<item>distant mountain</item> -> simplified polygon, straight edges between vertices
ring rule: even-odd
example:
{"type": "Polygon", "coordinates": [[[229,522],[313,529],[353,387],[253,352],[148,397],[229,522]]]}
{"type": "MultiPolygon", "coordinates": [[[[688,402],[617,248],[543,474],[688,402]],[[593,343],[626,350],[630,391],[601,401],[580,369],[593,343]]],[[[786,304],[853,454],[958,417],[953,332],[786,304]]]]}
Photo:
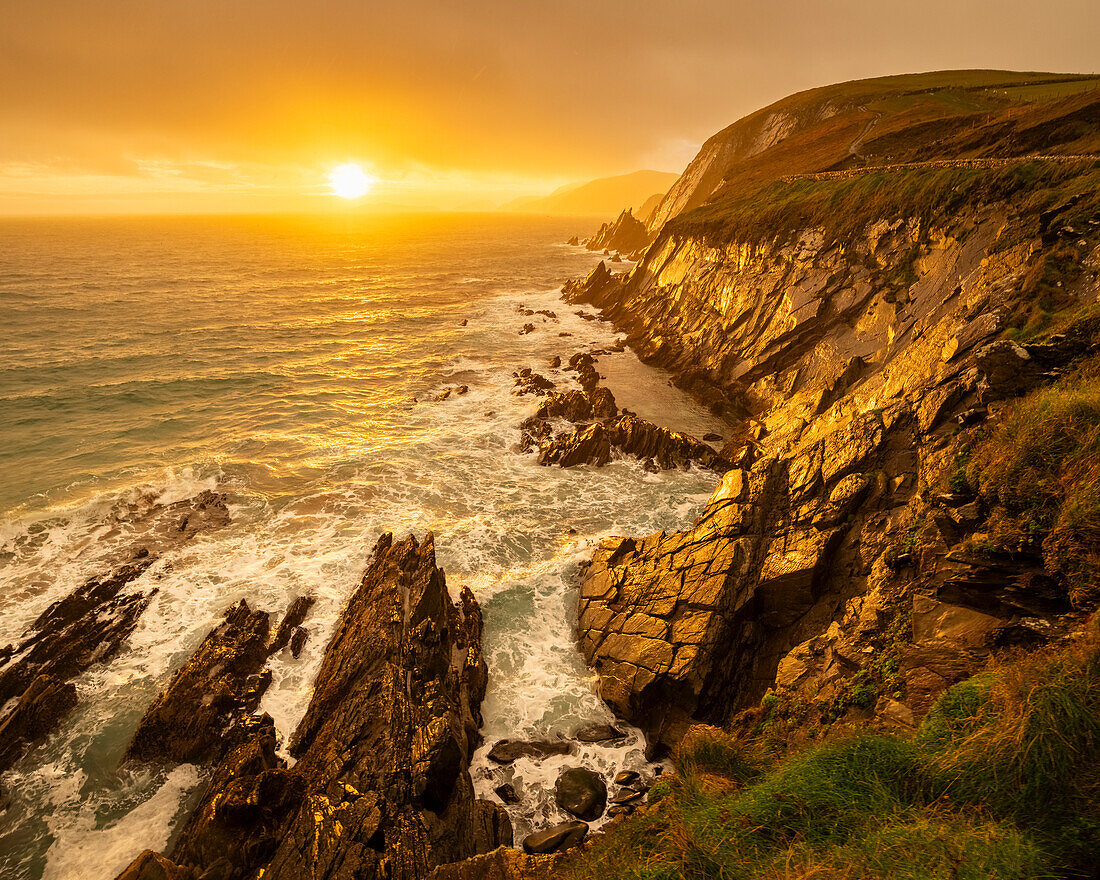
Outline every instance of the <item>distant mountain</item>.
{"type": "Polygon", "coordinates": [[[644,203],[653,201],[654,195],[659,200],[678,178],[678,174],[646,170],[629,174],[603,178],[587,182],[569,184],[544,197],[532,197],[517,199],[502,206],[501,210],[530,213],[546,213],[568,215],[617,215],[626,208],[635,208],[638,215],[644,203]]]}

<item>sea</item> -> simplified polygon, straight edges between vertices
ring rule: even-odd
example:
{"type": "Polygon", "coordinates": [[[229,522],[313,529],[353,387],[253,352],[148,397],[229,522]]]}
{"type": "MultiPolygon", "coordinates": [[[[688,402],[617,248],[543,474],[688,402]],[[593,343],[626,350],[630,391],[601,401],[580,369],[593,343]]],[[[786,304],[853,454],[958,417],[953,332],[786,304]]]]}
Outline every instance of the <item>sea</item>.
{"type": "MultiPolygon", "coordinates": [[[[484,739],[470,770],[480,795],[492,799],[505,774],[523,796],[510,810],[519,840],[529,831],[566,818],[553,803],[552,783],[563,766],[584,763],[610,776],[622,768],[652,772],[636,729],[618,744],[586,746],[573,756],[519,761],[508,772],[489,764],[484,754],[497,739],[548,738],[612,719],[574,642],[578,566],[604,537],[689,527],[718,480],[701,470],[649,473],[635,460],[616,460],[605,467],[546,468],[518,448],[520,422],[534,411],[538,398],[514,394],[515,372],[527,366],[565,388],[577,387],[571,373],[548,367],[549,359],[613,346],[617,334],[590,309],[561,300],[561,283],[589,272],[601,257],[564,242],[595,230],[595,220],[497,215],[341,215],[304,217],[36,218],[0,220],[0,645],[16,643],[42,610],[105,568],[127,539],[117,522],[139,508],[189,498],[206,489],[227,493],[232,523],[162,556],[132,587],[157,591],[121,652],[76,679],[79,703],[60,728],[0,777],[0,876],[13,880],[110,880],[143,849],[163,849],[203,787],[203,766],[134,766],[121,760],[141,714],[229,607],[241,599],[279,616],[296,595],[318,598],[305,624],[310,637],[298,659],[285,650],[270,659],[273,681],[261,704],[285,741],[305,712],[326,644],[380,533],[433,535],[452,596],[468,585],[483,606],[490,687],[483,705],[484,739]]],[[[599,367],[619,403],[658,423],[700,435],[724,426],[628,351],[600,356],[599,367]]]]}

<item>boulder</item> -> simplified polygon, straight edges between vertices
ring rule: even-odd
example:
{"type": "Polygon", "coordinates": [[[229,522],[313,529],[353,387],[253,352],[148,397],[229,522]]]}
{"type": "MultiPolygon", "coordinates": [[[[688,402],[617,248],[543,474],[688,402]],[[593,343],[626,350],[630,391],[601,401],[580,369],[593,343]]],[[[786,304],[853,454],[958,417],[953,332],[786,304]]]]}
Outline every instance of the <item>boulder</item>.
{"type": "Polygon", "coordinates": [[[559,776],[555,785],[555,800],[559,807],[581,820],[590,821],[597,819],[603,814],[607,801],[607,788],[603,777],[591,770],[581,767],[564,770],[559,776]]]}
{"type": "Polygon", "coordinates": [[[615,776],[613,781],[616,785],[625,786],[631,786],[640,781],[641,777],[639,773],[635,771],[621,771],[615,776]]]}
{"type": "Polygon", "coordinates": [[[571,746],[569,742],[564,740],[548,741],[522,741],[502,740],[494,744],[487,756],[489,760],[499,764],[509,764],[522,757],[527,757],[539,759],[553,755],[561,755],[570,754],[571,746]]]}
{"type": "Polygon", "coordinates": [[[572,848],[581,844],[588,833],[589,827],[587,823],[580,821],[563,823],[527,836],[523,841],[523,850],[529,854],[548,854],[572,848]]]}
{"type": "Polygon", "coordinates": [[[610,741],[626,737],[625,732],[609,724],[595,724],[583,727],[574,733],[573,737],[577,740],[584,743],[597,743],[610,741]]]}

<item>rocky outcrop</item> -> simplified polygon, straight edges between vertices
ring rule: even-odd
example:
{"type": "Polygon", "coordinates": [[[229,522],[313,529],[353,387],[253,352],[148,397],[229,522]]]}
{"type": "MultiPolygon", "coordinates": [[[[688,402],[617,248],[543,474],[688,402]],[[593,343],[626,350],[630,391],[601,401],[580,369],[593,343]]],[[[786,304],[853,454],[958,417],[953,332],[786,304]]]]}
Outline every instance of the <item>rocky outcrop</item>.
{"type": "Polygon", "coordinates": [[[141,719],[127,752],[128,757],[138,760],[183,763],[203,763],[215,760],[232,744],[229,734],[243,718],[255,710],[272,677],[269,671],[261,671],[271,650],[269,643],[270,621],[267,612],[253,611],[244,600],[226,611],[225,622],[210,632],[185,666],[176,673],[168,687],[154,702],[141,719]]]}
{"type": "Polygon", "coordinates": [[[438,866],[511,844],[511,827],[503,810],[474,796],[467,763],[477,741],[487,671],[480,651],[481,615],[473,595],[464,590],[458,606],[449,598],[443,572],[436,568],[431,534],[421,543],[412,537],[395,544],[388,534],[379,539],[364,578],[341,617],[318,674],[311,704],[289,743],[296,762],[292,769],[276,753],[276,734],[270,717],[249,715],[238,720],[226,738],[232,746],[213,772],[211,781],[167,858],[194,877],[245,878],[351,877],[422,878],[438,866]]]}
{"type": "Polygon", "coordinates": [[[556,465],[568,467],[584,464],[605,465],[615,456],[630,456],[643,460],[654,469],[686,468],[695,465],[722,473],[731,465],[709,446],[688,435],[658,426],[632,415],[624,415],[609,424],[595,423],[542,442],[539,449],[539,463],[543,465],[556,465]]]}
{"type": "Polygon", "coordinates": [[[12,710],[0,722],[12,737],[0,754],[0,768],[11,765],[28,745],[52,731],[76,701],[74,692],[64,685],[96,663],[105,662],[120,651],[157,590],[133,590],[132,586],[164,553],[185,544],[200,533],[222,527],[230,521],[224,495],[206,491],[192,499],[168,505],[153,504],[117,517],[135,539],[128,551],[129,558],[119,562],[108,575],[91,578],[67,596],[49,606],[33,623],[23,641],[0,652],[0,705],[10,704],[12,710]]]}
{"type": "Polygon", "coordinates": [[[653,238],[644,223],[634,217],[630,209],[626,209],[613,221],[603,224],[595,234],[584,243],[589,251],[602,251],[606,250],[629,254],[647,246],[653,238]]]}

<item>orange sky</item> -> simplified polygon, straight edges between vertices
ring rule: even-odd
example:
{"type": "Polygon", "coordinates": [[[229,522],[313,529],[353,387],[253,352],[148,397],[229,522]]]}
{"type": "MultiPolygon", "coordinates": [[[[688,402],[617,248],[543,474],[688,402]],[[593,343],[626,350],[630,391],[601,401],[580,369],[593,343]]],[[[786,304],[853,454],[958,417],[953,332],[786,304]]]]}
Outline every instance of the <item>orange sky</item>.
{"type": "Polygon", "coordinates": [[[483,208],[571,181],[647,168],[680,171],[704,138],[740,116],[794,91],[844,79],[941,68],[981,67],[1088,72],[1100,70],[1100,3],[1095,0],[965,0],[806,2],[532,0],[371,2],[364,0],[0,0],[0,213],[305,210],[336,205],[324,182],[329,168],[347,161],[359,162],[380,180],[373,193],[351,207],[483,208]]]}

